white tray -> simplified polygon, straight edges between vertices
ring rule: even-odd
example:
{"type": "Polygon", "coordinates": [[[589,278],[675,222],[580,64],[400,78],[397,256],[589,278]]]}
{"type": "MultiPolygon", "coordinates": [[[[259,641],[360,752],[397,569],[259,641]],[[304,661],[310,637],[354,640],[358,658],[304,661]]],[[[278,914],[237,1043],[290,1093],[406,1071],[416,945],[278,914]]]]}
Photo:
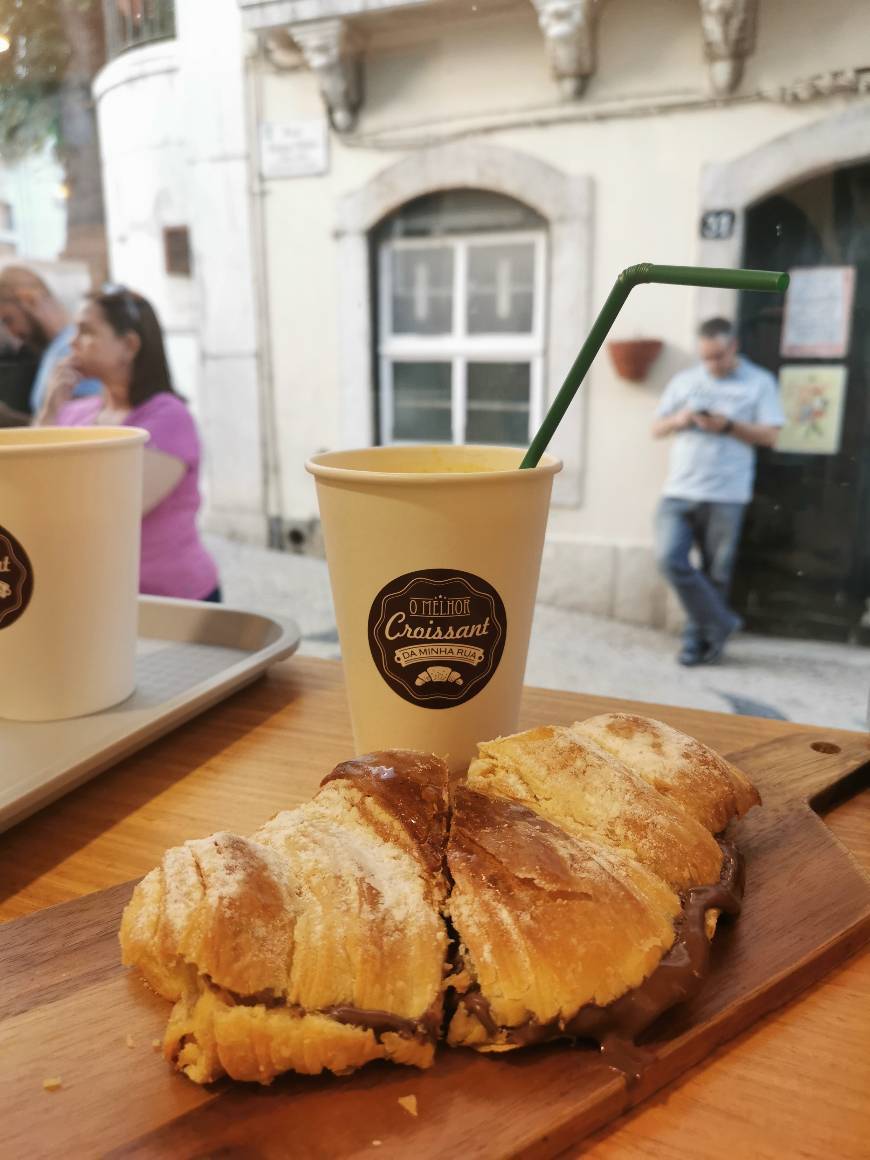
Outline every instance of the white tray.
{"type": "Polygon", "coordinates": [[[207,603],[140,596],[135,693],[121,704],[98,714],[63,721],[36,723],[0,720],[0,832],[250,682],[273,663],[294,653],[301,635],[296,623],[207,603]]]}

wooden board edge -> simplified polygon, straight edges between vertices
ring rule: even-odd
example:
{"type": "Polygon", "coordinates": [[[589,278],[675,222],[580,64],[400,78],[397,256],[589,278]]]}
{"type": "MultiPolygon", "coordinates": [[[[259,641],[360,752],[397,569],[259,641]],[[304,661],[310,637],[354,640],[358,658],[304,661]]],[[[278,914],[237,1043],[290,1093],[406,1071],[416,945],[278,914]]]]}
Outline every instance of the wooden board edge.
{"type": "Polygon", "coordinates": [[[687,1033],[664,1045],[656,1061],[664,1065],[658,1078],[648,1087],[644,1080],[628,1092],[631,1104],[635,1107],[705,1059],[713,1052],[742,1033],[751,1030],[759,1020],[794,1001],[805,991],[860,952],[870,941],[870,903],[864,914],[821,949],[807,956],[799,963],[766,980],[764,985],[746,996],[734,1007],[711,1020],[705,1027],[705,1036],[693,1036],[687,1033]]]}
{"type": "Polygon", "coordinates": [[[829,801],[848,796],[848,788],[859,780],[865,772],[870,772],[870,733],[834,736],[821,729],[800,728],[783,736],[726,753],[725,759],[746,774],[750,780],[764,782],[764,773],[771,768],[792,762],[799,753],[803,756],[802,766],[810,766],[797,771],[784,785],[784,792],[773,796],[764,794],[762,785],[763,806],[780,808],[789,805],[810,805],[818,811],[829,801]],[[814,756],[807,756],[803,747],[816,751],[814,756]]]}

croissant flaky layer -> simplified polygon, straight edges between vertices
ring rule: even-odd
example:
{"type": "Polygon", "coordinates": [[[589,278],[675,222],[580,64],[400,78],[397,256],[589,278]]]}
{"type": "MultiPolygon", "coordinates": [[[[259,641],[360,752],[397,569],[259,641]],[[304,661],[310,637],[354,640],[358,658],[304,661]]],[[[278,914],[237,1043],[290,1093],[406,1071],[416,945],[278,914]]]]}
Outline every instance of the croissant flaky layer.
{"type": "Polygon", "coordinates": [[[613,713],[566,727],[549,726],[483,744],[448,812],[448,767],[436,756],[400,750],[371,754],[338,765],[308,804],[278,814],[248,838],[227,831],[174,848],[138,885],[121,921],[123,962],[138,968],[152,987],[174,1003],[164,1043],[165,1056],[197,1083],[224,1076],[267,1083],[283,1071],[346,1073],[376,1058],[423,1067],[432,1064],[437,1039],[486,1051],[511,1049],[552,1027],[555,1035],[621,1003],[659,977],[676,955],[688,908],[706,917],[709,935],[725,894],[717,893],[723,853],[713,836],[760,799],[745,777],[708,748],[656,721],[613,713]],[[711,890],[709,907],[697,890],[711,890]]]}
{"type": "Polygon", "coordinates": [[[443,762],[430,755],[393,753],[340,766],[310,803],[277,815],[250,838],[223,832],[166,852],[162,864],[139,883],[121,921],[123,962],[137,966],[154,989],[176,1003],[164,1043],[165,1054],[193,1079],[205,1083],[223,1074],[266,1082],[283,1070],[346,1072],[379,1057],[426,1066],[431,1060],[442,1015],[444,966],[449,939],[439,910],[447,893],[440,865],[446,839],[447,771],[443,762]]]}

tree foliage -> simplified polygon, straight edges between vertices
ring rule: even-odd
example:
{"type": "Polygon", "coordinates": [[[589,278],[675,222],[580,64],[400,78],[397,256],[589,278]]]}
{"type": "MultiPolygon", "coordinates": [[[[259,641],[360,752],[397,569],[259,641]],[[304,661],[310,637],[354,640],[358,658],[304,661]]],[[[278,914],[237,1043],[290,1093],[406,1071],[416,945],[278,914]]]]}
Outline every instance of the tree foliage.
{"type": "Polygon", "coordinates": [[[0,54],[0,156],[7,160],[18,158],[40,147],[46,139],[58,135],[59,95],[72,58],[72,48],[65,30],[70,10],[84,19],[92,15],[100,0],[0,0],[0,33],[9,43],[9,48],[0,54]]]}

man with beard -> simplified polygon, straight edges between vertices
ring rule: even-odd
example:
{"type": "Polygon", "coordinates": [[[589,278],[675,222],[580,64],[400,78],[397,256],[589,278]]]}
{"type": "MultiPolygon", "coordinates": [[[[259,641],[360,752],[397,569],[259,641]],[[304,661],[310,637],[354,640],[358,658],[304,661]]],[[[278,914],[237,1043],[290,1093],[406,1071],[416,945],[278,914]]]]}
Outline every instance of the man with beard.
{"type": "MultiPolygon", "coordinates": [[[[27,267],[10,265],[0,270],[0,322],[13,337],[39,355],[40,359],[30,396],[30,414],[16,411],[0,403],[0,426],[27,426],[39,412],[58,376],[74,374],[66,363],[70,353],[70,345],[76,329],[63,305],[39,276],[27,267]]],[[[74,398],[99,393],[103,387],[96,380],[81,380],[76,382],[73,392],[74,398]]]]}

